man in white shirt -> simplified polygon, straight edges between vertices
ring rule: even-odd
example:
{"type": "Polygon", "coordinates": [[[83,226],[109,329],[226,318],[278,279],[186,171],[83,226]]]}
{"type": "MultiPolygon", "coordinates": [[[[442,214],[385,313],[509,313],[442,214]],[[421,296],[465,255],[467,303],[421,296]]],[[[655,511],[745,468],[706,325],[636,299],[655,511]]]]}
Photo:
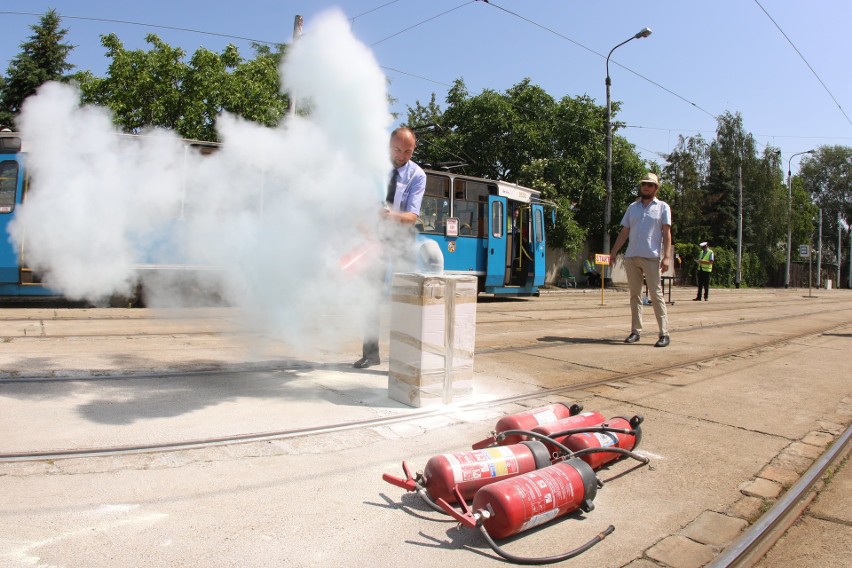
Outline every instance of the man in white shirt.
{"type": "Polygon", "coordinates": [[[667,325],[667,312],[661,284],[661,273],[667,271],[671,263],[671,231],[672,217],[670,205],[656,198],[659,187],[659,179],[655,173],[648,172],[640,182],[639,198],[629,206],[621,222],[622,228],[611,251],[613,258],[629,238],[629,243],[625,253],[624,266],[630,290],[630,302],[632,318],[631,332],[624,342],[631,344],[639,341],[642,330],[642,297],[643,279],[647,286],[651,297],[651,301],[659,328],[659,337],[655,347],[667,347],[670,342],[667,325]]]}

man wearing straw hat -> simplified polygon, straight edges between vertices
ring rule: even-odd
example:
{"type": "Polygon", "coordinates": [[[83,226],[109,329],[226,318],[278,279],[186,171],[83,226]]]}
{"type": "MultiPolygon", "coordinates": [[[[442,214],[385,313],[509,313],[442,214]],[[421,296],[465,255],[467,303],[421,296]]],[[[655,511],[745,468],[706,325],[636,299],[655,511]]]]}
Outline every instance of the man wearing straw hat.
{"type": "Polygon", "coordinates": [[[659,187],[659,180],[656,174],[649,171],[639,183],[639,198],[628,207],[621,222],[622,228],[611,251],[613,259],[629,237],[629,243],[625,253],[624,266],[630,290],[630,302],[632,318],[630,335],[625,339],[625,343],[631,344],[639,341],[642,330],[642,297],[643,279],[647,284],[652,304],[659,328],[659,336],[655,347],[667,347],[670,342],[667,325],[667,312],[661,285],[661,273],[667,271],[671,263],[671,232],[672,214],[668,204],[656,198],[659,187]]]}

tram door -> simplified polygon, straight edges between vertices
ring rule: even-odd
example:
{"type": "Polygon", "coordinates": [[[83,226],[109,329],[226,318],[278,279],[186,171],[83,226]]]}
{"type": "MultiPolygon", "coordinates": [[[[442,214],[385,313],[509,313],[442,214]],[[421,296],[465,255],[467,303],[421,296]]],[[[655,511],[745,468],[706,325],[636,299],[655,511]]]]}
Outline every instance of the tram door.
{"type": "MultiPolygon", "coordinates": [[[[13,147],[7,151],[3,148],[0,157],[0,230],[4,236],[8,233],[8,224],[13,220],[16,205],[20,202],[22,187],[21,165],[13,147]]],[[[0,248],[0,282],[17,284],[19,280],[18,254],[14,246],[4,239],[0,248]]]]}
{"type": "Polygon", "coordinates": [[[489,286],[500,287],[504,285],[507,274],[506,269],[507,247],[507,198],[498,196],[488,195],[488,221],[486,274],[485,285],[489,286]]]}
{"type": "Polygon", "coordinates": [[[545,274],[545,240],[544,209],[542,205],[538,204],[534,204],[531,209],[532,213],[532,224],[533,226],[532,243],[534,270],[534,277],[533,286],[540,286],[544,284],[545,274]]]}

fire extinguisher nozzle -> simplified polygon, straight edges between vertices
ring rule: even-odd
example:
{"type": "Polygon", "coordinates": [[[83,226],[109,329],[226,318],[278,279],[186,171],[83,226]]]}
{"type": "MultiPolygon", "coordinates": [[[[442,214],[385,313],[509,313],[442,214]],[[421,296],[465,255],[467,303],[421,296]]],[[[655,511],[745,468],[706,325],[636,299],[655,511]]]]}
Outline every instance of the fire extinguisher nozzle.
{"type": "Polygon", "coordinates": [[[412,492],[417,490],[417,484],[415,480],[411,479],[404,479],[388,474],[383,474],[382,477],[383,480],[388,483],[406,490],[412,492]]]}
{"type": "Polygon", "coordinates": [[[497,442],[496,436],[491,436],[476,443],[472,445],[472,450],[478,450],[486,448],[495,445],[497,442]]]}

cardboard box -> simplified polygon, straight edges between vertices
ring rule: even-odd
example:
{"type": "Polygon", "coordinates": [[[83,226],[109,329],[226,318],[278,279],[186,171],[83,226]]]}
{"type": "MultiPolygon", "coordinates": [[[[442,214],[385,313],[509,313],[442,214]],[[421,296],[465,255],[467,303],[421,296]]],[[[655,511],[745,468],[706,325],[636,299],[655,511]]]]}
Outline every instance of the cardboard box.
{"type": "Polygon", "coordinates": [[[471,395],[473,391],[473,366],[476,318],[477,282],[476,276],[432,275],[409,273],[396,273],[393,278],[391,311],[388,390],[391,399],[416,407],[450,403],[454,398],[471,395]]]}

